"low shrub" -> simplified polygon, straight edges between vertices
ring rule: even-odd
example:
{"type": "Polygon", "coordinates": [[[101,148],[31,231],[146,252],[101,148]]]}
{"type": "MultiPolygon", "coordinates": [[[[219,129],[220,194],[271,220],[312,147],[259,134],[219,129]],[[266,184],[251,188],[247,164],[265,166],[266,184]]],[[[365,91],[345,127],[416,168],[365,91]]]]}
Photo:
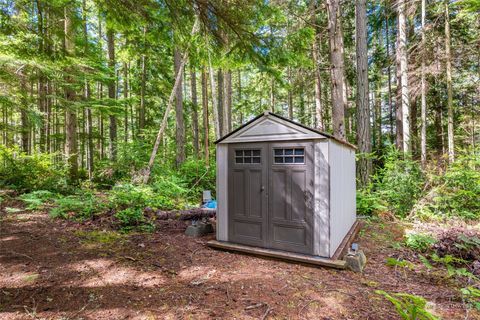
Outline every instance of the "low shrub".
{"type": "Polygon", "coordinates": [[[374,293],[376,293],[384,297],[394,305],[397,312],[400,317],[404,320],[436,320],[440,318],[438,318],[428,311],[426,309],[427,305],[427,301],[422,297],[414,295],[403,293],[388,293],[382,290],[378,290],[374,293]]]}
{"type": "Polygon", "coordinates": [[[126,209],[119,211],[115,214],[115,218],[120,222],[121,230],[126,232],[134,230],[147,231],[151,231],[154,229],[154,225],[149,221],[145,217],[142,209],[138,208],[126,208],[126,209]]]}
{"type": "Polygon", "coordinates": [[[165,210],[178,209],[184,206],[185,204],[183,197],[185,194],[185,189],[177,184],[173,179],[159,179],[152,185],[143,185],[121,184],[115,186],[109,193],[109,206],[114,209],[124,209],[128,207],[134,207],[143,209],[147,207],[154,209],[160,209],[165,210]]]}
{"type": "Polygon", "coordinates": [[[422,193],[422,189],[425,181],[424,176],[418,163],[402,154],[396,148],[391,148],[385,157],[384,168],[380,169],[374,180],[377,197],[385,201],[389,209],[398,216],[403,218],[407,216],[422,193]]]}
{"type": "Polygon", "coordinates": [[[372,192],[370,188],[365,188],[357,190],[356,196],[357,212],[362,215],[366,215],[368,216],[380,213],[389,210],[385,202],[379,197],[377,193],[372,192]]]}
{"type": "Polygon", "coordinates": [[[480,233],[476,232],[459,229],[451,229],[441,234],[437,243],[432,247],[438,256],[443,257],[447,255],[451,255],[471,262],[476,261],[480,261],[480,233]]]}
{"type": "Polygon", "coordinates": [[[456,217],[468,220],[476,220],[480,218],[480,169],[480,157],[476,158],[468,157],[459,157],[446,171],[443,175],[439,176],[434,173],[430,173],[429,184],[433,186],[431,189],[414,208],[413,212],[414,216],[424,219],[434,219],[456,217]]]}
{"type": "Polygon", "coordinates": [[[422,190],[425,180],[420,167],[417,162],[403,155],[396,148],[391,147],[383,159],[384,163],[384,167],[373,176],[371,185],[357,192],[357,209],[360,214],[369,215],[383,212],[390,211],[398,217],[403,218],[410,212],[417,200],[422,194],[422,190]]]}
{"type": "Polygon", "coordinates": [[[51,209],[49,213],[51,217],[56,218],[71,218],[80,220],[89,219],[95,214],[103,211],[107,208],[105,203],[98,198],[94,193],[90,192],[83,192],[78,194],[62,197],[57,198],[55,201],[55,207],[51,209]]]}
{"type": "Polygon", "coordinates": [[[183,181],[185,186],[188,190],[188,196],[190,200],[199,201],[203,190],[211,190],[212,194],[216,188],[216,169],[214,163],[207,167],[205,160],[201,159],[190,159],[183,164],[180,168],[177,174],[183,181]]]}
{"type": "Polygon", "coordinates": [[[61,164],[55,164],[54,161],[55,154],[40,154],[28,155],[20,151],[19,147],[10,148],[0,145],[0,186],[18,190],[22,192],[28,192],[36,190],[46,190],[58,192],[66,192],[70,188],[67,183],[65,167],[61,164]]]}
{"type": "Polygon", "coordinates": [[[405,244],[408,247],[418,252],[422,252],[423,253],[428,251],[437,241],[437,240],[429,235],[423,234],[419,234],[411,233],[406,235],[405,244]]]}
{"type": "Polygon", "coordinates": [[[26,204],[26,210],[35,210],[44,209],[47,202],[52,202],[56,198],[61,197],[60,195],[47,190],[40,190],[27,193],[23,194],[18,197],[21,200],[26,204]]]}
{"type": "Polygon", "coordinates": [[[472,308],[472,307],[480,311],[480,289],[470,286],[465,288],[460,289],[460,291],[462,295],[463,300],[466,302],[468,307],[472,308]]]}

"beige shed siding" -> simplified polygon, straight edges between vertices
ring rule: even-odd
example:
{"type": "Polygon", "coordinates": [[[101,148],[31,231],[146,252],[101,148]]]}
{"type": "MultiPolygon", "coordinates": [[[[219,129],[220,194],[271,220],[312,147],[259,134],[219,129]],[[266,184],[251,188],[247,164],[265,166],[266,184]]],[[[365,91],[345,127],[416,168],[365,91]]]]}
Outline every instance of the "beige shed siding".
{"type": "Polygon", "coordinates": [[[333,140],[329,140],[330,185],[330,256],[332,256],[356,220],[356,183],[355,160],[355,151],[333,140]]]}
{"type": "Polygon", "coordinates": [[[329,154],[328,150],[329,144],[328,140],[322,140],[315,142],[314,153],[315,164],[314,165],[314,197],[315,201],[314,214],[314,232],[313,236],[314,246],[314,255],[325,257],[330,257],[329,226],[329,204],[330,200],[329,195],[329,154]]]}
{"type": "Polygon", "coordinates": [[[228,241],[228,144],[218,144],[216,148],[217,177],[216,182],[217,209],[216,216],[216,224],[217,240],[222,241],[228,241]]]}

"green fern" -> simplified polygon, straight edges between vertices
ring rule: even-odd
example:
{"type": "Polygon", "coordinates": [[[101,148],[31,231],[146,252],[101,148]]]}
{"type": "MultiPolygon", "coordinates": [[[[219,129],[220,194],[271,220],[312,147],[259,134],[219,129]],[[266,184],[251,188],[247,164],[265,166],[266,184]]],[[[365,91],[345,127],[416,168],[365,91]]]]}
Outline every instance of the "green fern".
{"type": "Polygon", "coordinates": [[[440,319],[425,309],[427,302],[424,298],[419,296],[402,293],[391,293],[391,294],[381,290],[376,290],[375,293],[383,296],[395,306],[397,312],[403,320],[438,320],[440,319]]]}

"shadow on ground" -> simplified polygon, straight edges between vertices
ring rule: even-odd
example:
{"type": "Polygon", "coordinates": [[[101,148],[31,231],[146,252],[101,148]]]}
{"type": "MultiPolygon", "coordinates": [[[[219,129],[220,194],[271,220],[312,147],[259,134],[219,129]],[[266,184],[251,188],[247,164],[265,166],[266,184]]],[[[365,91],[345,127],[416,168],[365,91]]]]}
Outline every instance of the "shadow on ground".
{"type": "Polygon", "coordinates": [[[50,219],[45,213],[21,211],[7,214],[3,206],[0,216],[0,319],[60,318],[67,319],[202,319],[221,318],[262,319],[271,318],[320,319],[397,319],[393,306],[373,291],[379,289],[388,291],[417,293],[436,303],[436,312],[448,315],[448,319],[463,318],[465,314],[461,302],[446,286],[439,286],[413,272],[406,274],[395,272],[384,264],[385,256],[393,250],[386,245],[400,236],[402,231],[393,227],[375,231],[375,237],[368,236],[373,230],[363,232],[360,241],[370,260],[363,275],[345,271],[313,267],[218,251],[208,248],[205,244],[211,237],[196,239],[185,237],[182,226],[177,223],[170,225],[166,222],[157,233],[124,235],[97,230],[90,226],[50,219]]]}

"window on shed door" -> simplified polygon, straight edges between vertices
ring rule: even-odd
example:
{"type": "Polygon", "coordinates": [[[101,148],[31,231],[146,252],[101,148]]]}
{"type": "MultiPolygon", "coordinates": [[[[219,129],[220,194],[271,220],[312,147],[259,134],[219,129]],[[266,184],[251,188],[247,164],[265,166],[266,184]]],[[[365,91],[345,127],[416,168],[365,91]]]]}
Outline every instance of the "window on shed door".
{"type": "Polygon", "coordinates": [[[274,148],[274,164],[305,164],[305,149],[302,147],[298,148],[274,148]]]}
{"type": "Polygon", "coordinates": [[[257,164],[261,163],[261,153],[260,149],[243,149],[239,150],[235,150],[235,163],[240,164],[257,164]]]}

